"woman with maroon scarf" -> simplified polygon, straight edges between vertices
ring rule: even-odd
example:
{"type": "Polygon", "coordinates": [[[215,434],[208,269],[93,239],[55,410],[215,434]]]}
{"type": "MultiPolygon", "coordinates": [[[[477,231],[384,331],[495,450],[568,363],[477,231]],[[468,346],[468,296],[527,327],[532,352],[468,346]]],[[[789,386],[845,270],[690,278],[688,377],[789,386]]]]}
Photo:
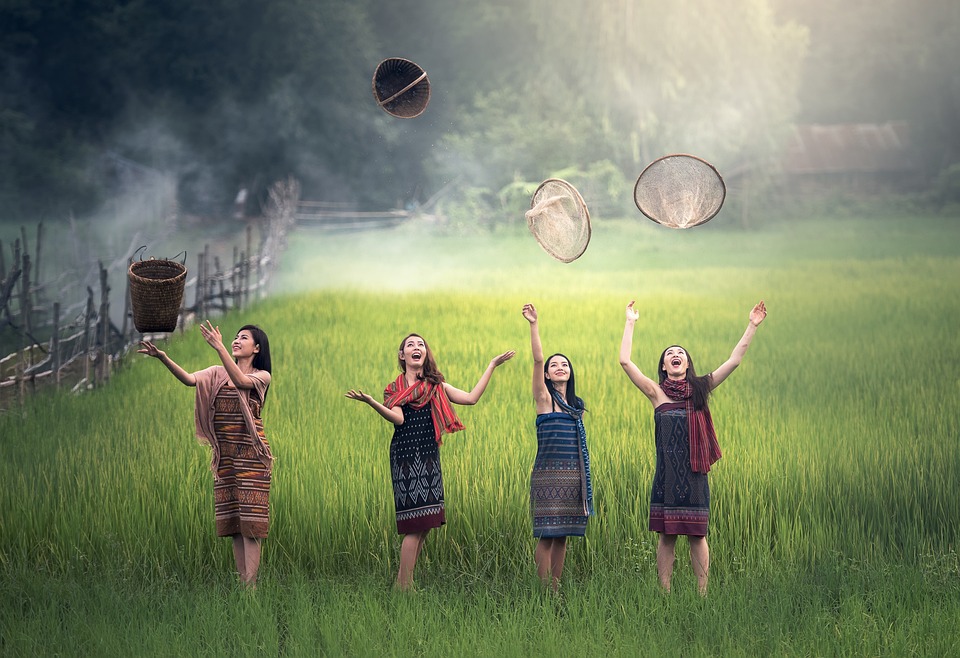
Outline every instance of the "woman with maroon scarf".
{"type": "Polygon", "coordinates": [[[661,355],[658,365],[658,383],[644,375],[631,359],[633,330],[639,315],[632,300],[626,307],[626,320],[620,351],[620,363],[629,378],[646,396],[654,406],[656,430],[656,466],[652,490],[649,527],[660,535],[657,551],[658,574],[662,586],[670,592],[677,535],[688,536],[692,564],[701,594],[706,595],[709,570],[709,548],[706,540],[709,516],[709,489],[707,475],[711,465],[721,457],[708,405],[709,394],[739,366],[752,340],[757,328],[767,315],[763,300],[751,309],[746,330],[728,359],[714,371],[704,376],[697,376],[692,359],[681,345],[669,346],[661,355]]]}
{"type": "Polygon", "coordinates": [[[386,420],[394,424],[394,432],[390,448],[390,458],[398,534],[403,536],[396,586],[403,591],[413,587],[413,572],[428,531],[445,523],[444,495],[439,453],[442,434],[464,429],[451,404],[474,405],[481,397],[495,369],[514,356],[515,351],[508,351],[493,358],[471,392],[462,391],[445,381],[425,340],[417,334],[410,334],[401,341],[397,356],[401,374],[385,388],[383,404],[359,390],[348,390],[346,397],[367,403],[386,420]]]}

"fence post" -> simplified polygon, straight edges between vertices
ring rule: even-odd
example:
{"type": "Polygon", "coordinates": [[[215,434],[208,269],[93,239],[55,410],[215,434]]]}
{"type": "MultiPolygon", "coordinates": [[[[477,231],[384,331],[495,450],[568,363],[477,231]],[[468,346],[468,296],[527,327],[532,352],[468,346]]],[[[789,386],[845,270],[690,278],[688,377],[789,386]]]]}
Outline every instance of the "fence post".
{"type": "Polygon", "coordinates": [[[39,296],[41,291],[41,243],[43,232],[43,223],[41,222],[37,224],[36,247],[34,257],[34,268],[35,272],[34,281],[34,286],[38,295],[37,302],[40,304],[41,300],[39,296]]]}
{"type": "Polygon", "coordinates": [[[22,256],[23,269],[21,283],[22,283],[20,291],[21,323],[24,335],[24,341],[32,331],[31,307],[30,294],[30,257],[25,251],[22,256]]]}
{"type": "Polygon", "coordinates": [[[88,293],[87,304],[84,319],[84,334],[83,338],[84,352],[84,380],[88,388],[92,387],[90,361],[91,346],[90,331],[90,321],[93,314],[94,305],[93,304],[93,292],[91,287],[87,286],[88,293]]]}
{"type": "Polygon", "coordinates": [[[109,294],[110,288],[108,284],[108,271],[103,266],[102,262],[99,262],[101,291],[101,301],[99,313],[98,332],[99,333],[98,340],[101,348],[98,363],[100,369],[99,380],[104,383],[109,379],[110,373],[110,361],[109,338],[110,323],[109,310],[109,294]]]}
{"type": "Polygon", "coordinates": [[[226,313],[227,310],[225,296],[225,291],[223,277],[224,272],[222,270],[218,256],[214,256],[215,273],[217,288],[219,289],[219,293],[215,290],[211,290],[211,294],[219,296],[221,311],[222,313],[226,313]]]}
{"type": "Polygon", "coordinates": [[[242,304],[244,308],[249,304],[250,277],[250,259],[252,255],[252,223],[248,223],[246,229],[246,245],[245,256],[243,259],[243,297],[242,304]]]}
{"type": "Polygon", "coordinates": [[[208,299],[211,297],[212,290],[208,290],[208,284],[210,276],[210,261],[209,244],[204,244],[204,251],[203,286],[203,292],[204,308],[205,314],[209,314],[209,310],[207,306],[208,299]]]}
{"type": "MultiPolygon", "coordinates": [[[[124,289],[124,304],[123,317],[121,325],[121,337],[125,343],[131,343],[133,338],[133,331],[132,326],[128,337],[128,325],[132,325],[129,321],[129,317],[131,313],[131,300],[129,276],[125,273],[124,278],[126,282],[124,289]]],[[[130,265],[132,264],[132,258],[128,258],[127,267],[127,272],[129,272],[130,265]]]]}
{"type": "Polygon", "coordinates": [[[60,302],[54,302],[53,307],[53,323],[50,349],[52,361],[52,367],[55,385],[58,390],[60,386],[60,345],[59,340],[60,302]]]}
{"type": "Polygon", "coordinates": [[[235,309],[239,308],[240,304],[239,284],[241,280],[240,275],[240,255],[239,248],[235,245],[233,249],[233,264],[231,270],[231,289],[230,294],[231,300],[231,307],[235,309]]]}
{"type": "Polygon", "coordinates": [[[204,296],[203,292],[204,288],[203,276],[204,268],[204,252],[198,253],[198,263],[194,307],[195,317],[195,321],[200,322],[204,314],[203,300],[204,296]]]}

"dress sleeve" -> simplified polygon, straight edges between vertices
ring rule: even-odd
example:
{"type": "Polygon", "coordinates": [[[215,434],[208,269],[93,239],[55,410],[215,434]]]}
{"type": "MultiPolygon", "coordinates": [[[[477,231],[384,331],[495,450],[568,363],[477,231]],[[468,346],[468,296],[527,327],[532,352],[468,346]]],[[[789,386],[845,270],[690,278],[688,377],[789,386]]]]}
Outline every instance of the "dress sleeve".
{"type": "Polygon", "coordinates": [[[264,403],[267,391],[272,380],[271,373],[261,370],[257,370],[257,371],[248,375],[254,383],[254,389],[257,398],[261,405],[264,403]]]}

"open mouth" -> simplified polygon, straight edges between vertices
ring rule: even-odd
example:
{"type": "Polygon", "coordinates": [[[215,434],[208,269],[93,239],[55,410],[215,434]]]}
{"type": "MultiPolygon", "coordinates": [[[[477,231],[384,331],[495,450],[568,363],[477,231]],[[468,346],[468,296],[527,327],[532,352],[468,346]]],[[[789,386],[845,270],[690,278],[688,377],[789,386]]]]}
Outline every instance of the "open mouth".
{"type": "Polygon", "coordinates": [[[680,367],[682,363],[681,359],[677,358],[673,358],[670,362],[673,367],[680,367]]]}
{"type": "Polygon", "coordinates": [[[422,353],[419,351],[413,351],[411,354],[411,358],[414,360],[420,360],[422,357],[422,353]]]}

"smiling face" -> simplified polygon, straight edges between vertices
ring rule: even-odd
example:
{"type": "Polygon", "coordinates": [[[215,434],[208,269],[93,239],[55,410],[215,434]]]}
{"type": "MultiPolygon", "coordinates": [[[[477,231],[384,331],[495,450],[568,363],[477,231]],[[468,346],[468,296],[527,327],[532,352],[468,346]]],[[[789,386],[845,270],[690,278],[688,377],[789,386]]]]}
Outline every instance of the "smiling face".
{"type": "Polygon", "coordinates": [[[260,351],[260,347],[256,343],[252,332],[247,329],[242,329],[236,336],[231,345],[232,355],[235,359],[247,358],[251,358],[260,351]]]}
{"type": "Polygon", "coordinates": [[[679,346],[671,346],[666,349],[661,357],[660,368],[661,373],[665,373],[667,378],[674,379],[685,379],[689,365],[689,358],[685,350],[679,346]]]}
{"type": "Polygon", "coordinates": [[[567,359],[562,355],[555,355],[547,362],[545,370],[545,378],[550,381],[557,382],[565,382],[569,381],[571,375],[572,369],[567,359]]]}

